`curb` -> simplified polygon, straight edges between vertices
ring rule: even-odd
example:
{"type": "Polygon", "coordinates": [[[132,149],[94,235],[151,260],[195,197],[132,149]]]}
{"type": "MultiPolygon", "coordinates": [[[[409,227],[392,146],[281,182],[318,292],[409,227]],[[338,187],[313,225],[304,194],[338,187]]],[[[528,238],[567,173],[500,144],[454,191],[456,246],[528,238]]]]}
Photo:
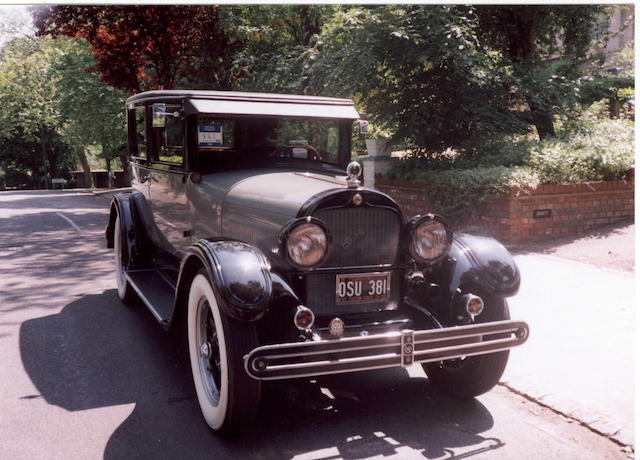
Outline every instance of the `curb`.
{"type": "MultiPolygon", "coordinates": [[[[568,413],[557,407],[557,404],[544,402],[542,399],[545,395],[538,397],[532,395],[527,391],[519,390],[509,383],[501,380],[498,385],[504,387],[509,391],[532,402],[548,409],[559,415],[568,421],[578,423],[596,434],[603,436],[621,447],[623,451],[632,458],[634,458],[635,449],[634,440],[625,439],[620,430],[618,430],[612,433],[606,426],[597,427],[594,423],[585,420],[579,415],[568,413]]],[[[599,419],[596,416],[595,421],[599,419]]]]}
{"type": "Polygon", "coordinates": [[[110,189],[93,189],[92,188],[91,193],[96,196],[100,196],[112,193],[122,193],[131,192],[133,188],[129,187],[122,187],[124,188],[110,189]]]}

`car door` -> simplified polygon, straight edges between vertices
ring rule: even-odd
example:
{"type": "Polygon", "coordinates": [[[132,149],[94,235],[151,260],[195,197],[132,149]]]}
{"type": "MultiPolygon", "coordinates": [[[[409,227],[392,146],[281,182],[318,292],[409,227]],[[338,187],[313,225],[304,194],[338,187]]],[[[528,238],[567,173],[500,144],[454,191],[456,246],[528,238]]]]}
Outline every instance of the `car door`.
{"type": "MultiPolygon", "coordinates": [[[[186,183],[187,175],[184,169],[184,123],[182,117],[167,116],[164,127],[151,127],[149,147],[150,164],[148,181],[152,212],[154,222],[159,234],[157,244],[166,251],[180,258],[190,243],[190,227],[188,210],[186,198],[186,183]]],[[[180,107],[167,105],[167,113],[180,112],[180,107]]]]}
{"type": "Polygon", "coordinates": [[[147,135],[148,131],[147,123],[148,119],[146,106],[142,105],[129,109],[128,114],[129,143],[128,147],[131,161],[130,161],[132,188],[144,196],[148,206],[150,206],[148,176],[149,172],[147,151],[148,137],[147,135]]]}

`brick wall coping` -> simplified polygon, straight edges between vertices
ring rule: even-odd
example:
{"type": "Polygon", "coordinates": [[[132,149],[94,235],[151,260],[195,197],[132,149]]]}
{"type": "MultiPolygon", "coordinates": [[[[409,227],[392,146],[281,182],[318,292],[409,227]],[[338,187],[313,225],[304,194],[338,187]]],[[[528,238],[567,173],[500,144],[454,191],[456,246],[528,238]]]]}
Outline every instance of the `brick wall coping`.
{"type": "MultiPolygon", "coordinates": [[[[509,196],[550,195],[568,193],[588,193],[604,191],[629,190],[634,188],[634,179],[627,180],[578,183],[561,184],[543,185],[528,191],[520,191],[514,188],[509,196]]],[[[427,184],[414,181],[391,179],[376,177],[376,186],[403,188],[404,189],[422,190],[427,188],[427,184]]]]}

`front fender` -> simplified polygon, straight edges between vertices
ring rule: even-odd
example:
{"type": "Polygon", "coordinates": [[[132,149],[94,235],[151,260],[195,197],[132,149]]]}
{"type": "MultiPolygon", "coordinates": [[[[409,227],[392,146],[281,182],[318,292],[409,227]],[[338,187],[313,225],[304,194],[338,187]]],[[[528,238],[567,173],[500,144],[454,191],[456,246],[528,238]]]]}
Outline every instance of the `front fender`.
{"type": "Polygon", "coordinates": [[[454,234],[453,241],[448,258],[451,263],[450,279],[448,281],[448,289],[452,299],[455,294],[456,290],[462,286],[477,286],[491,294],[498,297],[507,297],[515,295],[519,291],[520,281],[520,273],[512,257],[506,248],[493,238],[461,234],[454,234]]]}
{"type": "Polygon", "coordinates": [[[220,306],[226,314],[238,320],[249,321],[257,320],[261,318],[269,304],[272,292],[272,283],[267,259],[259,249],[246,243],[233,240],[201,240],[188,249],[181,265],[178,286],[177,298],[183,297],[188,294],[187,280],[193,276],[194,258],[199,260],[199,266],[204,266],[214,284],[214,289],[219,295],[222,301],[220,306]]]}

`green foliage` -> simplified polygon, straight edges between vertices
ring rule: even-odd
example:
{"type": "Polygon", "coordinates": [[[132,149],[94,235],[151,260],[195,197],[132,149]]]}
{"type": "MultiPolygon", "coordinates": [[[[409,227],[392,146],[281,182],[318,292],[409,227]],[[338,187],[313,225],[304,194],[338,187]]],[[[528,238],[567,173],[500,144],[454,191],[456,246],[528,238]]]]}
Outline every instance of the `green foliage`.
{"type": "Polygon", "coordinates": [[[337,7],[326,5],[243,5],[245,6],[220,7],[225,27],[232,32],[232,39],[242,44],[241,48],[234,56],[232,66],[233,71],[238,77],[238,84],[242,89],[253,91],[300,94],[309,92],[310,81],[308,73],[311,60],[315,58],[312,52],[312,48],[316,41],[322,23],[336,11],[337,7]]]}
{"type": "Polygon", "coordinates": [[[51,64],[61,52],[51,39],[36,39],[27,37],[14,39],[3,48],[0,54],[0,167],[6,171],[6,179],[17,178],[18,182],[6,182],[10,186],[44,186],[50,177],[58,177],[65,174],[73,165],[73,156],[68,144],[63,136],[63,122],[58,106],[59,102],[56,89],[62,77],[51,71],[51,64]]]}
{"type": "Polygon", "coordinates": [[[631,94],[633,96],[634,82],[634,76],[608,76],[596,76],[586,79],[580,86],[580,103],[587,106],[603,99],[623,101],[631,94]]]}
{"type": "Polygon", "coordinates": [[[504,195],[512,189],[523,193],[532,188],[536,188],[540,182],[536,173],[529,168],[497,166],[480,167],[472,169],[456,169],[439,171],[433,170],[414,170],[409,172],[402,166],[395,165],[388,177],[423,182],[428,190],[429,199],[436,207],[440,213],[452,218],[459,217],[469,210],[485,202],[493,197],[504,195]]]}
{"type": "Polygon", "coordinates": [[[107,163],[121,154],[126,142],[124,111],[125,93],[103,84],[96,72],[89,70],[95,62],[85,42],[63,37],[55,39],[49,37],[14,39],[4,47],[0,55],[0,166],[5,172],[5,186],[40,187],[45,186],[45,178],[68,176],[68,171],[74,168],[79,155],[87,152],[92,145],[99,146],[100,154],[107,163]]]}
{"type": "Polygon", "coordinates": [[[563,139],[559,139],[551,142],[542,142],[538,148],[531,151],[528,163],[538,174],[542,183],[565,183],[622,179],[634,165],[634,128],[632,122],[625,120],[603,120],[588,127],[581,132],[574,133],[563,139]]]}
{"type": "Polygon", "coordinates": [[[51,71],[60,76],[61,80],[57,87],[60,113],[65,122],[65,135],[70,143],[77,149],[87,150],[91,145],[99,146],[101,158],[109,164],[111,160],[117,158],[126,146],[126,123],[124,107],[127,95],[125,91],[105,84],[101,81],[98,72],[94,70],[95,60],[90,53],[90,47],[85,40],[75,40],[65,37],[60,37],[55,40],[62,52],[52,62],[51,71]]]}
{"type": "Polygon", "coordinates": [[[464,11],[445,5],[389,5],[372,7],[355,7],[336,13],[326,25],[318,39],[310,70],[315,87],[322,88],[322,93],[352,97],[368,112],[373,123],[381,129],[394,133],[394,140],[404,140],[428,150],[454,145],[476,133],[490,135],[500,132],[524,132],[527,126],[508,108],[516,103],[503,83],[508,77],[500,55],[480,46],[477,41],[472,11],[464,11]]]}
{"type": "Polygon", "coordinates": [[[603,115],[603,101],[593,105],[572,123],[563,125],[557,138],[540,141],[530,137],[512,136],[480,144],[476,141],[474,149],[448,149],[428,158],[415,154],[403,159],[395,159],[387,177],[423,182],[428,190],[430,198],[439,211],[451,217],[458,217],[489,199],[512,192],[523,194],[539,185],[625,179],[634,166],[634,122],[623,119],[609,119],[603,115]]]}

